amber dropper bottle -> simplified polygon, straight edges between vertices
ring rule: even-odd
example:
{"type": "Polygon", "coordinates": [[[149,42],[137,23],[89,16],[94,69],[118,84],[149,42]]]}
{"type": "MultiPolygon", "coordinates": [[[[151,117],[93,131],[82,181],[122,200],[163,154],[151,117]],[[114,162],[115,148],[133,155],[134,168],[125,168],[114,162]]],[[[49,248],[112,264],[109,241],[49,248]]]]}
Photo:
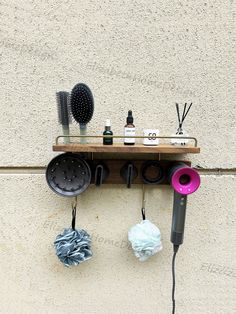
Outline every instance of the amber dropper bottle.
{"type": "MultiPolygon", "coordinates": [[[[133,123],[134,120],[132,115],[132,111],[130,109],[128,112],[127,123],[124,128],[124,135],[127,136],[135,136],[135,125],[133,123]]],[[[135,138],[124,138],[124,144],[127,145],[134,145],[135,143],[135,138]]]]}

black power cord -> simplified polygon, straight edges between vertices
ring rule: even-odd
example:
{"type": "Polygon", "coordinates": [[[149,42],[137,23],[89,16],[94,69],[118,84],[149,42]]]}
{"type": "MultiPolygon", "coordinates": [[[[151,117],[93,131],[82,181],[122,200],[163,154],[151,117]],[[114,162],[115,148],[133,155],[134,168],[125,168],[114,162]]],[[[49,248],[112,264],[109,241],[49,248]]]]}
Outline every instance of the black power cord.
{"type": "Polygon", "coordinates": [[[176,255],[178,251],[179,247],[179,245],[173,245],[173,250],[172,267],[172,314],[175,314],[175,261],[176,255]]]}

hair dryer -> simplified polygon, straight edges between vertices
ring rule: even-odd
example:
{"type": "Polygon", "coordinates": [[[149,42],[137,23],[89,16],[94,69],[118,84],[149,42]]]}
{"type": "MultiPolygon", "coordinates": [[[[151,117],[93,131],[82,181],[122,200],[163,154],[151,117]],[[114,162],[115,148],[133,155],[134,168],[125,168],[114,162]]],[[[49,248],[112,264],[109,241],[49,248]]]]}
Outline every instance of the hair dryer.
{"type": "Polygon", "coordinates": [[[175,313],[175,258],[180,245],[183,243],[186,211],[187,199],[187,195],[195,192],[199,188],[200,184],[200,177],[196,170],[193,169],[182,162],[178,162],[171,167],[168,174],[168,178],[174,190],[173,214],[172,216],[171,241],[173,245],[172,272],[173,283],[172,290],[172,302],[173,306],[172,311],[173,314],[175,313]]]}
{"type": "Polygon", "coordinates": [[[180,162],[175,164],[170,168],[168,177],[171,184],[174,190],[173,214],[172,217],[171,238],[171,242],[175,245],[173,246],[178,246],[183,243],[186,211],[187,199],[187,195],[195,192],[199,188],[200,184],[200,177],[197,171],[183,163],[180,162]]]}

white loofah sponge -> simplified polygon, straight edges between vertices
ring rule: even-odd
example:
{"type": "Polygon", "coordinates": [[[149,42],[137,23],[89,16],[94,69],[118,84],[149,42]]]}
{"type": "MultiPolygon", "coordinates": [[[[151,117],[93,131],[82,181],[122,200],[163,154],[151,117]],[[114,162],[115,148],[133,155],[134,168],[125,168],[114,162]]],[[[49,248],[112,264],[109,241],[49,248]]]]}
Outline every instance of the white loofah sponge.
{"type": "Polygon", "coordinates": [[[161,234],[159,228],[153,224],[148,220],[143,220],[141,223],[137,224],[130,229],[128,233],[128,238],[131,243],[135,256],[141,261],[145,261],[151,256],[162,250],[161,234]]]}

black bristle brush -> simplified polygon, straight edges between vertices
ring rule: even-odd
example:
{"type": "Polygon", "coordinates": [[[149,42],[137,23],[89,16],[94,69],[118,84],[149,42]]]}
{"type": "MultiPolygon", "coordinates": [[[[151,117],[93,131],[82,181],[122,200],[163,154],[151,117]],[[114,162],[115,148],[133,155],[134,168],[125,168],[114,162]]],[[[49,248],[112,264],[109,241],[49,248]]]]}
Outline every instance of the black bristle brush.
{"type": "MultiPolygon", "coordinates": [[[[92,93],[88,86],[82,83],[79,83],[74,86],[71,92],[70,99],[70,109],[73,117],[78,124],[79,122],[80,128],[80,135],[86,135],[87,124],[89,123],[93,115],[94,109],[94,101],[92,93]]],[[[80,143],[85,144],[87,139],[82,137],[80,141],[80,143]]]]}
{"type": "MultiPolygon", "coordinates": [[[[58,120],[61,125],[62,125],[63,135],[66,136],[70,135],[69,132],[69,125],[71,122],[71,117],[69,107],[69,93],[64,91],[58,91],[60,92],[56,92],[56,96],[58,112],[58,120]]],[[[64,137],[64,143],[69,143],[70,141],[68,137],[64,137]]]]}

